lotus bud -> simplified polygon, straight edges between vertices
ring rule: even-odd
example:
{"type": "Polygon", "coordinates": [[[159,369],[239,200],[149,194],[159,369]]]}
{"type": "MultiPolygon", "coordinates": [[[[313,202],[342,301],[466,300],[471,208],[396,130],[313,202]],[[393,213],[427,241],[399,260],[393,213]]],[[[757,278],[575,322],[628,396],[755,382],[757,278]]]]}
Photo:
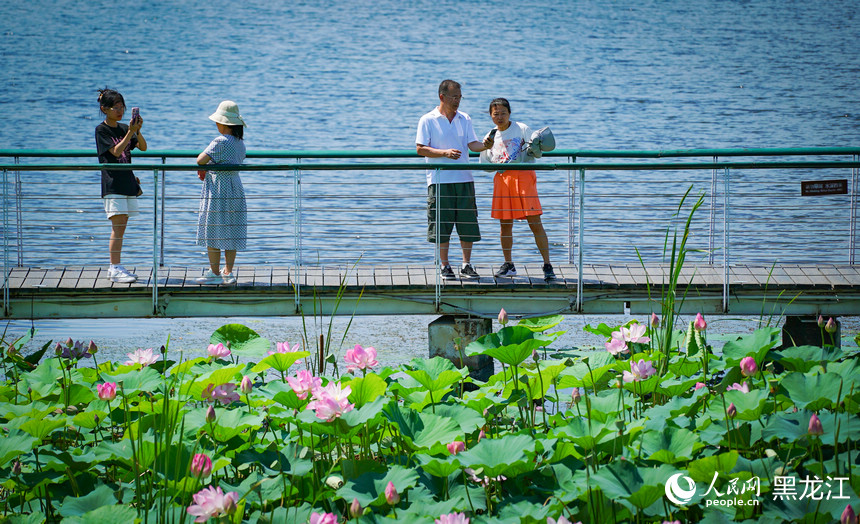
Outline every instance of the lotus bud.
{"type": "Polygon", "coordinates": [[[465,450],[465,443],[461,441],[454,441],[446,445],[447,449],[452,455],[456,455],[460,452],[465,450]]]}
{"type": "Polygon", "coordinates": [[[352,518],[358,518],[363,513],[363,509],[358,500],[354,498],[349,507],[349,513],[352,518]]]}
{"type": "Polygon", "coordinates": [[[503,327],[508,321],[508,315],[504,308],[502,308],[499,313],[498,317],[498,321],[503,327]]]}
{"type": "Polygon", "coordinates": [[[579,403],[582,399],[582,393],[579,387],[574,387],[574,388],[571,394],[571,398],[572,402],[577,403],[579,403]]]}
{"type": "Polygon", "coordinates": [[[808,429],[808,433],[811,435],[822,435],[824,432],[822,424],[816,413],[813,413],[810,419],[808,429]]]}
{"type": "Polygon", "coordinates": [[[849,503],[846,507],[841,516],[840,524],[855,524],[857,521],[857,517],[851,505],[849,503]]]}
{"type": "MultiPolygon", "coordinates": [[[[20,461],[16,459],[13,463],[12,466],[12,474],[16,476],[20,475],[22,471],[22,465],[20,461]]],[[[850,505],[849,508],[850,510],[850,505]]]]}
{"type": "Polygon", "coordinates": [[[817,318],[817,323],[819,327],[819,328],[823,328],[825,325],[825,320],[824,320],[822,315],[819,315],[818,320],[817,318]]]}
{"type": "Polygon", "coordinates": [[[210,423],[214,422],[216,418],[216,414],[213,406],[209,405],[206,411],[205,420],[210,423]]]}
{"type": "Polygon", "coordinates": [[[694,322],[694,329],[697,331],[703,331],[707,329],[707,324],[701,313],[698,313],[694,322]]]}
{"type": "Polygon", "coordinates": [[[190,466],[190,471],[195,477],[204,478],[210,474],[212,470],[212,461],[206,454],[198,453],[193,456],[190,466]]]}
{"type": "Polygon", "coordinates": [[[74,342],[70,336],[65,343],[68,348],[72,348],[74,346],[74,342]]]}
{"type": "Polygon", "coordinates": [[[830,317],[824,327],[825,331],[831,334],[835,333],[837,330],[837,328],[835,320],[831,317],[830,317]]]}
{"type": "Polygon", "coordinates": [[[482,429],[481,429],[478,436],[478,441],[480,441],[482,439],[486,438],[486,434],[484,430],[482,429]]]}
{"type": "Polygon", "coordinates": [[[247,395],[252,391],[253,387],[252,381],[251,381],[250,377],[246,375],[242,379],[240,388],[242,392],[247,395]]]}
{"type": "Polygon", "coordinates": [[[703,388],[707,385],[705,383],[701,382],[697,382],[695,385],[695,386],[694,390],[698,390],[703,388]]]}
{"type": "Polygon", "coordinates": [[[536,362],[538,362],[540,360],[540,356],[537,350],[533,350],[532,357],[532,359],[536,362]]]}
{"type": "Polygon", "coordinates": [[[749,356],[743,358],[740,362],[740,368],[743,376],[748,377],[754,376],[758,370],[756,362],[754,358],[749,356]]]}
{"type": "Polygon", "coordinates": [[[98,352],[98,348],[96,344],[91,340],[87,348],[87,352],[92,355],[94,355],[98,352]]]}
{"type": "Polygon", "coordinates": [[[63,347],[59,342],[57,343],[56,344],[54,350],[55,350],[55,354],[58,356],[62,355],[63,351],[63,347]]]}
{"type": "Polygon", "coordinates": [[[650,325],[655,328],[659,327],[660,323],[660,320],[656,313],[652,313],[650,321],[650,325]]]}
{"type": "Polygon", "coordinates": [[[390,505],[394,505],[398,504],[400,500],[400,496],[393,484],[390,480],[384,491],[385,497],[386,502],[390,505]]]}
{"type": "Polygon", "coordinates": [[[730,404],[727,409],[727,416],[730,418],[734,418],[737,414],[737,409],[734,403],[730,403],[730,404]]]}

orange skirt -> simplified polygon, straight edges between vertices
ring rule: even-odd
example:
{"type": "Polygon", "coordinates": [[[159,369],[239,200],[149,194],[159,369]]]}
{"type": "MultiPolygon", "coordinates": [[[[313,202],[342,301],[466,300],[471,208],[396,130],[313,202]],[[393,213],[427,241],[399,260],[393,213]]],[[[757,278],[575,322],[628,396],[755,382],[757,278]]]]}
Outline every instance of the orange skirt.
{"type": "Polygon", "coordinates": [[[492,218],[509,220],[514,219],[523,219],[528,216],[541,215],[542,211],[538,196],[536,185],[536,173],[532,170],[511,170],[503,172],[497,172],[494,178],[494,186],[491,216],[492,218]]]}

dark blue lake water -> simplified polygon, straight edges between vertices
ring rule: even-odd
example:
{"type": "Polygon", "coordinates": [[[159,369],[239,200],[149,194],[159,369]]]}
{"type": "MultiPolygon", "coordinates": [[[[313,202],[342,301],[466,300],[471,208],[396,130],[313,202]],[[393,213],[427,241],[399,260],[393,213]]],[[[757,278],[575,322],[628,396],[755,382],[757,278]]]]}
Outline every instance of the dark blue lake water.
{"type": "MultiPolygon", "coordinates": [[[[149,148],[202,150],[217,133],[207,117],[222,99],[236,100],[249,124],[245,138],[249,149],[413,149],[417,119],[436,105],[439,80],[451,77],[464,85],[461,109],[471,114],[479,134],[492,127],[486,109],[492,97],[509,98],[514,118],[535,127],[550,125],[561,149],[659,149],[860,145],[860,3],[851,2],[689,0],[684,2],[586,0],[554,2],[426,1],[277,2],[247,1],[223,4],[195,1],[128,3],[36,0],[0,3],[0,64],[5,86],[0,92],[0,148],[94,148],[93,129],[101,119],[96,100],[98,87],[110,86],[123,92],[128,106],[140,106],[149,148]]],[[[340,172],[313,179],[326,197],[308,207],[307,243],[323,261],[351,262],[359,252],[369,261],[392,261],[408,256],[432,262],[433,252],[423,240],[423,172],[378,173],[367,179],[357,172],[340,172]],[[381,201],[356,200],[363,183],[376,184],[381,201]],[[349,238],[358,244],[333,253],[325,249],[347,244],[349,238]]],[[[99,209],[97,172],[39,179],[27,212],[39,213],[46,225],[30,233],[29,263],[100,263],[108,230],[99,209]],[[52,188],[58,181],[75,184],[72,188],[52,188]]],[[[636,260],[625,233],[656,207],[671,209],[687,180],[628,186],[628,174],[611,174],[607,191],[615,199],[606,214],[620,222],[591,231],[591,244],[604,237],[614,256],[636,260]],[[631,204],[624,196],[644,198],[631,204]]],[[[255,246],[239,263],[278,263],[292,256],[278,251],[293,242],[282,226],[289,223],[290,188],[276,191],[272,175],[245,173],[255,246]]],[[[168,263],[205,263],[193,239],[198,181],[188,173],[168,175],[176,221],[168,225],[168,263]]],[[[555,260],[567,259],[566,173],[541,175],[541,192],[548,197],[546,221],[555,260]]],[[[789,234],[770,222],[755,222],[761,211],[748,209],[751,238],[738,240],[752,248],[789,234]]],[[[843,238],[846,221],[839,202],[815,201],[822,234],[835,229],[843,238]]],[[[476,261],[500,263],[496,225],[488,220],[483,243],[475,248],[476,261]]],[[[132,226],[125,259],[150,260],[148,233],[132,226]]],[[[796,204],[775,205],[771,214],[785,213],[781,224],[795,220],[796,204]]],[[[522,257],[537,257],[523,230],[522,257]]],[[[489,177],[485,176],[479,190],[488,209],[489,177]]],[[[775,177],[765,172],[755,184],[775,177]]],[[[755,194],[763,186],[751,185],[746,190],[755,194]]]]}

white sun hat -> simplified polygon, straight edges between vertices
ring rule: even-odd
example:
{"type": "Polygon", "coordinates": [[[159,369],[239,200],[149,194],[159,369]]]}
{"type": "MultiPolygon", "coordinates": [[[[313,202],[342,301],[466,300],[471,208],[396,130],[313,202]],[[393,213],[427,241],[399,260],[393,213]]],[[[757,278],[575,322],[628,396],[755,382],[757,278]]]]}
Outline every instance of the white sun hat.
{"type": "Polygon", "coordinates": [[[235,102],[227,100],[220,103],[217,109],[209,118],[212,121],[226,125],[235,125],[248,126],[240,115],[238,106],[235,102]]]}

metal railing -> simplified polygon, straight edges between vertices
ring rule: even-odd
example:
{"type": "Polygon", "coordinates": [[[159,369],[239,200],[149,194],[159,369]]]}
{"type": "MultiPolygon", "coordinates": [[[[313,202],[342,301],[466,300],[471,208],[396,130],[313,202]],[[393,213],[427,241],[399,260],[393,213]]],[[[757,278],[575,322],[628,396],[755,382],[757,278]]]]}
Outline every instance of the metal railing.
{"type": "MultiPolygon", "coordinates": [[[[687,217],[677,204],[687,189],[706,196],[707,210],[695,216],[689,248],[701,250],[700,262],[725,267],[725,301],[728,297],[728,267],[740,263],[855,263],[860,148],[804,148],[649,151],[554,150],[538,163],[506,167],[536,170],[553,260],[577,265],[581,283],[583,264],[658,262],[663,260],[666,229],[687,217]],[[808,180],[847,180],[847,194],[800,197],[800,182],[808,180]]],[[[412,151],[249,151],[241,171],[248,201],[249,251],[241,253],[238,263],[304,267],[336,265],[349,266],[357,260],[372,264],[428,264],[438,260],[431,245],[424,242],[426,227],[424,169],[459,169],[453,164],[425,163],[412,151]]],[[[102,265],[110,228],[93,225],[106,223],[99,203],[98,164],[70,162],[76,158],[94,158],[94,151],[0,150],[0,157],[13,159],[2,168],[4,307],[8,304],[8,276],[11,266],[102,265]],[[46,158],[63,159],[63,163],[42,163],[46,158]]],[[[152,213],[151,230],[146,232],[130,221],[125,259],[151,259],[154,271],[167,265],[205,265],[205,250],[193,247],[199,189],[192,151],[137,151],[132,169],[140,176],[152,213]],[[151,253],[137,237],[151,235],[151,253]]],[[[480,172],[482,164],[473,164],[484,242],[475,248],[473,260],[494,265],[502,260],[493,234],[498,228],[488,214],[493,174],[480,172]]],[[[527,226],[515,226],[515,262],[539,261],[527,226]]],[[[158,286],[153,287],[153,304],[157,308],[158,286]]],[[[211,171],[237,168],[209,165],[211,171]]],[[[437,304],[442,292],[437,273],[437,304]]],[[[577,307],[581,307],[581,290],[577,291],[577,307]]]]}

